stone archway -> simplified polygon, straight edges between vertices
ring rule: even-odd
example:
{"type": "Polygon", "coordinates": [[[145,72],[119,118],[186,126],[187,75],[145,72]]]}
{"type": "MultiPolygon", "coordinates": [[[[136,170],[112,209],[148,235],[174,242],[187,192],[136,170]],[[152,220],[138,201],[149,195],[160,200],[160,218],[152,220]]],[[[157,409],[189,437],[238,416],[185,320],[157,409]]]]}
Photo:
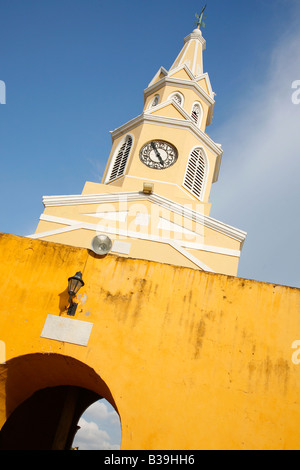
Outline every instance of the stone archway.
{"type": "Polygon", "coordinates": [[[7,376],[5,393],[6,401],[7,419],[0,432],[0,450],[21,450],[25,449],[40,450],[61,450],[70,449],[77,427],[78,420],[87,407],[99,399],[104,398],[111,403],[113,407],[117,409],[109,389],[99,375],[90,367],[71,357],[54,354],[32,354],[13,359],[7,363],[7,376]]]}

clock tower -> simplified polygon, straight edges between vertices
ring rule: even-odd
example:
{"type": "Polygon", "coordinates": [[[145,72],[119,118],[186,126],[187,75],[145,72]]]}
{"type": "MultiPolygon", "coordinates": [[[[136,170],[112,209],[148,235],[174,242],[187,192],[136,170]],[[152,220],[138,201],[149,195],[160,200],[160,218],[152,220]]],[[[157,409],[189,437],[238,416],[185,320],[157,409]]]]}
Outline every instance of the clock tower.
{"type": "Polygon", "coordinates": [[[184,39],[184,47],[168,72],[162,66],[144,91],[144,108],[142,114],[112,132],[113,147],[101,183],[121,187],[125,190],[142,190],[141,181],[152,182],[156,193],[180,203],[197,204],[205,214],[209,215],[209,196],[212,183],[217,181],[222,155],[221,146],[213,142],[205,132],[207,126],[211,123],[214,104],[214,96],[208,74],[203,72],[202,55],[206,45],[200,29],[196,29],[184,39]]]}
{"type": "Polygon", "coordinates": [[[35,234],[30,237],[89,248],[96,234],[106,234],[112,241],[112,253],[122,256],[149,260],[231,275],[237,275],[238,263],[246,233],[211,217],[209,197],[213,182],[217,183],[223,151],[220,144],[215,143],[206,133],[206,127],[211,124],[215,101],[209,77],[203,70],[203,53],[207,44],[198,27],[185,38],[183,47],[169,70],[161,67],[144,91],[144,107],[141,114],[111,132],[112,147],[101,183],[86,182],[82,194],[67,196],[49,196],[42,198],[45,208],[35,234]]]}

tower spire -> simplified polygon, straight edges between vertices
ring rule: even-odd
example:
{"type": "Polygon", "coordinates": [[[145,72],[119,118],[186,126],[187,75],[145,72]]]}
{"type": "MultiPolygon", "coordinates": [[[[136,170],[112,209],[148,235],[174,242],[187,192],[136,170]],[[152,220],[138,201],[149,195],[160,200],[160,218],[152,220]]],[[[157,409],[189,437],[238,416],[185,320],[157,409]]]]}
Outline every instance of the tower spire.
{"type": "MultiPolygon", "coordinates": [[[[193,30],[191,34],[190,34],[184,38],[184,45],[170,69],[170,70],[174,69],[183,65],[187,65],[194,75],[197,76],[203,74],[203,52],[206,48],[206,42],[202,35],[201,29],[197,27],[197,28],[193,30]]],[[[201,23],[199,18],[198,25],[202,24],[201,23]]],[[[202,22],[203,16],[201,20],[202,22]]]]}

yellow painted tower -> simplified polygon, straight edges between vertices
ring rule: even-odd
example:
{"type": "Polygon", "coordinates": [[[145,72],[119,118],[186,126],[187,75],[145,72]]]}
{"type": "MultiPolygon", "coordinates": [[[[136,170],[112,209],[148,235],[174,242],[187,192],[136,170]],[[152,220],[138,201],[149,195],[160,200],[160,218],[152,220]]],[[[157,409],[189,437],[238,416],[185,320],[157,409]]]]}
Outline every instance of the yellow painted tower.
{"type": "Polygon", "coordinates": [[[111,132],[112,146],[101,184],[87,181],[81,195],[44,196],[43,201],[45,208],[35,233],[29,237],[86,248],[90,248],[96,233],[110,237],[112,244],[111,252],[121,256],[139,259],[144,259],[207,271],[237,276],[238,264],[246,233],[211,217],[209,197],[213,182],[217,182],[223,152],[220,144],[215,143],[206,133],[206,127],[211,123],[215,101],[209,77],[203,70],[203,52],[207,45],[199,27],[184,39],[184,45],[169,71],[161,67],[144,91],[144,108],[140,115],[111,132]]]}

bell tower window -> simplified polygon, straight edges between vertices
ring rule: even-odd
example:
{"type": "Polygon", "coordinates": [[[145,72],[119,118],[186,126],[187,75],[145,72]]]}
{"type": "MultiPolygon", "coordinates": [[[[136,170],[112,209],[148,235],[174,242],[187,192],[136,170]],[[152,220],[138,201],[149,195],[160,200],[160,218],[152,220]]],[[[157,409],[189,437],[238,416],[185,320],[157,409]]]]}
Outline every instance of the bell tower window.
{"type": "Polygon", "coordinates": [[[172,94],[169,97],[169,99],[171,99],[175,101],[175,102],[181,106],[183,106],[184,98],[182,94],[178,92],[176,92],[172,94]]]}
{"type": "Polygon", "coordinates": [[[196,102],[193,106],[192,108],[191,117],[193,121],[194,121],[197,126],[199,126],[201,121],[202,113],[201,105],[200,104],[196,102]]]}
{"type": "Polygon", "coordinates": [[[203,196],[205,182],[207,171],[207,161],[206,156],[202,148],[195,148],[191,153],[188,161],[185,175],[183,183],[183,186],[199,199],[203,196]]]}
{"type": "Polygon", "coordinates": [[[114,155],[111,167],[107,178],[107,182],[110,182],[123,175],[124,173],[132,145],[133,140],[131,136],[127,135],[125,139],[121,145],[117,150],[114,155]]]}
{"type": "Polygon", "coordinates": [[[159,95],[155,95],[155,98],[154,96],[153,100],[151,104],[151,107],[153,107],[157,106],[159,99],[159,95]]]}

